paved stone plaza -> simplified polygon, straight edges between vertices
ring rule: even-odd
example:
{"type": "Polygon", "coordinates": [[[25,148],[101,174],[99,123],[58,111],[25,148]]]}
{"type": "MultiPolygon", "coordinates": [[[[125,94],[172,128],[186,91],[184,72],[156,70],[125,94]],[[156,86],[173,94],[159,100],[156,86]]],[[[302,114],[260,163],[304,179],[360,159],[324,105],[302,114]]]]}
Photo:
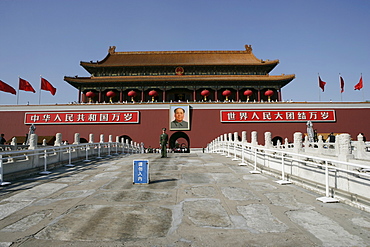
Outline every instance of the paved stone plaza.
{"type": "Polygon", "coordinates": [[[370,246],[370,214],[340,203],[324,204],[315,199],[321,196],[292,185],[278,185],[275,178],[265,175],[249,173],[250,168],[238,165],[237,161],[215,154],[191,153],[189,154],[169,154],[168,158],[161,159],[159,154],[145,154],[113,157],[79,164],[71,168],[63,167],[53,170],[52,174],[45,176],[39,176],[14,182],[9,186],[0,188],[0,246],[136,246],[356,246],[370,246]],[[150,160],[150,184],[141,185],[133,184],[133,160],[150,160]]]}

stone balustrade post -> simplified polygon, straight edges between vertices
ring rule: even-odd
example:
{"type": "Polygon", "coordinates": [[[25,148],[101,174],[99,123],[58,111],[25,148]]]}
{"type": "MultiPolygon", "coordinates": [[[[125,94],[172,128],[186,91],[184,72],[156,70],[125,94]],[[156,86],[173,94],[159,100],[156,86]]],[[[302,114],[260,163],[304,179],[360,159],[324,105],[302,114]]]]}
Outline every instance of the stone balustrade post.
{"type": "Polygon", "coordinates": [[[317,147],[318,145],[318,153],[321,154],[323,153],[324,149],[324,143],[322,135],[319,135],[318,138],[317,147]]]}
{"type": "Polygon", "coordinates": [[[351,153],[351,137],[349,134],[345,133],[346,134],[340,134],[339,137],[339,159],[343,161],[348,161],[348,159],[353,158],[353,155],[351,153]]]}
{"type": "Polygon", "coordinates": [[[73,144],[80,144],[80,134],[79,133],[75,133],[74,136],[74,140],[73,144]]]}
{"type": "Polygon", "coordinates": [[[29,138],[30,138],[29,145],[28,149],[36,149],[37,147],[37,142],[38,138],[37,134],[31,134],[29,138]]]}
{"type": "Polygon", "coordinates": [[[308,136],[306,135],[305,134],[304,143],[304,148],[305,152],[308,152],[309,145],[310,145],[308,136]]]}
{"type": "Polygon", "coordinates": [[[126,151],[128,154],[129,150],[129,140],[127,139],[125,139],[125,145],[126,151]]]}
{"type": "Polygon", "coordinates": [[[294,146],[293,150],[294,152],[299,153],[302,149],[302,133],[300,132],[295,132],[294,135],[294,146]]]}
{"type": "Polygon", "coordinates": [[[251,145],[253,146],[257,146],[258,144],[257,135],[257,131],[252,131],[251,134],[251,145]]]}
{"type": "Polygon", "coordinates": [[[233,138],[234,143],[238,142],[239,141],[238,132],[234,132],[234,140],[233,138]]]}
{"type": "Polygon", "coordinates": [[[43,146],[47,146],[47,144],[46,139],[43,139],[42,147],[43,146]]]}
{"type": "Polygon", "coordinates": [[[265,135],[265,148],[268,148],[269,149],[273,147],[272,141],[271,132],[265,132],[264,137],[265,135]]]}
{"type": "Polygon", "coordinates": [[[288,138],[285,138],[284,141],[284,145],[285,149],[288,149],[289,145],[289,141],[288,138]]]}
{"type": "Polygon", "coordinates": [[[119,143],[120,141],[119,140],[119,136],[116,136],[115,142],[119,143]]]}
{"type": "Polygon", "coordinates": [[[15,137],[13,137],[11,142],[10,145],[12,145],[14,148],[14,150],[17,150],[17,138],[15,137]]]}
{"type": "Polygon", "coordinates": [[[279,149],[281,149],[281,142],[279,138],[277,141],[276,147],[279,149]]]}
{"type": "Polygon", "coordinates": [[[17,140],[16,137],[13,137],[11,143],[9,144],[14,145],[16,145],[17,141],[16,143],[17,140]]]}
{"type": "Polygon", "coordinates": [[[363,139],[363,135],[360,133],[357,137],[357,142],[355,142],[356,148],[356,152],[355,156],[357,159],[361,159],[366,157],[366,152],[365,154],[366,150],[365,151],[366,146],[365,143],[363,139]]]}
{"type": "Polygon", "coordinates": [[[90,133],[89,136],[89,143],[94,143],[94,134],[90,133]]]}
{"type": "Polygon", "coordinates": [[[242,131],[242,140],[243,144],[245,142],[247,142],[247,132],[246,131],[242,131]]]}
{"type": "Polygon", "coordinates": [[[108,142],[113,142],[113,140],[112,137],[113,139],[112,135],[109,135],[108,138],[108,142]]]}
{"type": "Polygon", "coordinates": [[[104,134],[100,134],[100,143],[103,143],[104,141],[104,134]]]}
{"type": "Polygon", "coordinates": [[[335,150],[336,157],[337,156],[339,156],[340,152],[339,137],[339,135],[336,135],[335,140],[334,146],[335,150]]]}
{"type": "Polygon", "coordinates": [[[56,135],[56,139],[54,143],[54,146],[61,146],[62,144],[62,133],[57,133],[56,135]]]}

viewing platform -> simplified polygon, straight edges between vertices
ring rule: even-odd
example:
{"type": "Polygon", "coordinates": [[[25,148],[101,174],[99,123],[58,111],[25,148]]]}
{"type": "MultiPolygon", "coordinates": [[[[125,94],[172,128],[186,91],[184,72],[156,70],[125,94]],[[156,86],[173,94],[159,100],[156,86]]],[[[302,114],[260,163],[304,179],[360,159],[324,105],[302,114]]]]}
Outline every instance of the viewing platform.
{"type": "Polygon", "coordinates": [[[160,154],[153,153],[112,156],[85,162],[74,163],[74,167],[63,166],[52,170],[50,174],[13,181],[11,185],[0,187],[0,246],[169,246],[368,246],[370,239],[370,213],[341,203],[323,203],[315,199],[321,195],[301,188],[293,184],[283,185],[276,183],[277,179],[265,173],[253,174],[253,163],[240,167],[239,162],[215,153],[203,153],[198,150],[190,153],[169,153],[167,158],[160,158],[160,154]],[[149,160],[150,184],[133,184],[133,160],[149,160]]]}

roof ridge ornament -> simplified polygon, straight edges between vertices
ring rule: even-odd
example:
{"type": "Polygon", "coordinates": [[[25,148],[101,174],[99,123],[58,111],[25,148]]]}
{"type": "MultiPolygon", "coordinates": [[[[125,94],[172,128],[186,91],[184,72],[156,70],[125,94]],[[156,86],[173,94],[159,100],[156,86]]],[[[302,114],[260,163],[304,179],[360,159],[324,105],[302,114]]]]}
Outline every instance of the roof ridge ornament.
{"type": "Polygon", "coordinates": [[[108,52],[110,53],[108,54],[114,54],[115,52],[116,46],[109,46],[108,52]]]}
{"type": "Polygon", "coordinates": [[[250,45],[245,45],[246,52],[249,54],[252,53],[252,46],[250,45]]]}

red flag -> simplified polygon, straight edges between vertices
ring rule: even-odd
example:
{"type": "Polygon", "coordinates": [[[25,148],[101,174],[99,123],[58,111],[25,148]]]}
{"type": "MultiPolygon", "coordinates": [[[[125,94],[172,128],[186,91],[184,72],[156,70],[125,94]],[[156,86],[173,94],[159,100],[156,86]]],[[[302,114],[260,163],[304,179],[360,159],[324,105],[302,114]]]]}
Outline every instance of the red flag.
{"type": "Polygon", "coordinates": [[[6,83],[0,80],[0,91],[2,91],[14,94],[15,96],[16,94],[16,93],[15,89],[6,83]]]}
{"type": "Polygon", "coordinates": [[[362,74],[359,81],[359,83],[358,83],[354,86],[354,90],[359,90],[363,88],[363,85],[362,74]]]}
{"type": "Polygon", "coordinates": [[[56,91],[56,88],[55,88],[45,79],[41,77],[41,89],[43,90],[50,91],[52,95],[55,95],[56,91]]]}
{"type": "Polygon", "coordinates": [[[344,91],[344,80],[340,75],[340,85],[341,91],[339,92],[343,93],[344,91]]]}
{"type": "Polygon", "coordinates": [[[36,92],[32,86],[29,82],[21,78],[19,78],[19,90],[30,91],[34,93],[36,93],[36,92]]]}
{"type": "Polygon", "coordinates": [[[324,93],[324,88],[326,84],[326,82],[322,81],[319,75],[319,86],[322,90],[324,93]]]}

